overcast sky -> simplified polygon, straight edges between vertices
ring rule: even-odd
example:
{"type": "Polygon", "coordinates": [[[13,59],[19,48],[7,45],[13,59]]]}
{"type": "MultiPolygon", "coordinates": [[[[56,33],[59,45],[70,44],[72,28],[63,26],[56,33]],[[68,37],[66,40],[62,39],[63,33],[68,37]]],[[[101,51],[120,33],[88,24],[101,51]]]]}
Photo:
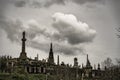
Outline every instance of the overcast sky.
{"type": "Polygon", "coordinates": [[[22,31],[26,30],[27,46],[27,56],[32,58],[36,57],[37,54],[39,54],[39,59],[47,59],[49,51],[49,46],[51,42],[53,43],[53,47],[55,56],[54,57],[56,62],[57,55],[60,55],[60,61],[65,61],[63,62],[73,64],[73,58],[76,57],[78,58],[79,65],[83,64],[82,63],[86,64],[86,55],[87,53],[92,64],[102,63],[101,62],[108,57],[112,58],[115,63],[115,58],[120,58],[120,51],[119,46],[120,40],[117,38],[116,34],[118,34],[116,30],[120,25],[119,20],[120,22],[119,13],[120,15],[119,5],[120,1],[118,0],[0,0],[0,55],[10,55],[14,57],[19,57],[21,50],[21,45],[22,31]]]}

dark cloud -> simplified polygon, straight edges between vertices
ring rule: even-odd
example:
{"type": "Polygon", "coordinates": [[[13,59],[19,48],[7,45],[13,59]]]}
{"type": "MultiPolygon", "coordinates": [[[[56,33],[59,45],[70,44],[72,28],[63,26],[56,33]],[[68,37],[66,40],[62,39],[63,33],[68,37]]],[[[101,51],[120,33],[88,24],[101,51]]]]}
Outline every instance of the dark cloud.
{"type": "Polygon", "coordinates": [[[24,7],[26,5],[26,1],[22,0],[20,1],[15,1],[14,4],[16,7],[24,7]]]}
{"type": "Polygon", "coordinates": [[[49,53],[49,48],[50,48],[49,44],[51,43],[42,43],[35,41],[30,40],[29,44],[30,43],[28,46],[29,46],[36,49],[44,51],[44,52],[49,53]]]}
{"type": "Polygon", "coordinates": [[[64,3],[65,0],[51,0],[45,3],[47,4],[43,5],[46,7],[52,6],[50,5],[56,4],[65,5],[65,1],[64,3]]]}
{"type": "Polygon", "coordinates": [[[9,2],[8,0],[0,0],[0,17],[3,17],[4,15],[4,9],[6,9],[6,7],[9,2]]]}
{"type": "Polygon", "coordinates": [[[103,0],[71,0],[74,2],[78,4],[83,4],[88,2],[92,3],[95,2],[99,2],[103,0]]]}
{"type": "Polygon", "coordinates": [[[104,0],[14,0],[14,5],[17,7],[22,7],[27,6],[37,8],[45,7],[49,7],[55,4],[59,5],[57,4],[61,5],[64,5],[68,2],[72,2],[78,4],[92,3],[98,2],[102,2],[102,3],[106,1],[104,0]]]}
{"type": "Polygon", "coordinates": [[[35,1],[31,1],[33,2],[29,5],[35,8],[38,8],[43,7],[41,2],[35,1]]]}
{"type": "Polygon", "coordinates": [[[18,20],[13,21],[5,18],[6,17],[3,17],[0,22],[0,29],[4,30],[6,32],[7,36],[7,38],[11,40],[12,42],[16,41],[16,42],[20,41],[18,40],[20,33],[21,35],[21,31],[23,30],[22,26],[21,28],[22,22],[18,20]]]}
{"type": "Polygon", "coordinates": [[[36,8],[47,7],[49,7],[55,4],[57,4],[64,5],[65,3],[65,1],[63,0],[15,0],[14,3],[15,6],[17,7],[21,7],[28,6],[36,8]]]}
{"type": "MultiPolygon", "coordinates": [[[[82,47],[76,47],[69,45],[62,44],[58,43],[54,43],[53,41],[53,50],[55,54],[57,53],[67,55],[74,55],[81,54],[85,54],[85,49],[82,47]]],[[[44,51],[47,53],[49,53],[50,47],[50,42],[49,41],[46,43],[42,43],[34,41],[31,41],[29,45],[30,46],[33,48],[44,51]]]]}
{"type": "Polygon", "coordinates": [[[81,54],[85,54],[85,48],[84,50],[83,46],[78,46],[80,47],[76,46],[78,47],[71,45],[61,44],[57,43],[56,45],[55,43],[55,50],[53,51],[58,52],[62,54],[66,53],[64,54],[68,55],[74,55],[81,54]]]}

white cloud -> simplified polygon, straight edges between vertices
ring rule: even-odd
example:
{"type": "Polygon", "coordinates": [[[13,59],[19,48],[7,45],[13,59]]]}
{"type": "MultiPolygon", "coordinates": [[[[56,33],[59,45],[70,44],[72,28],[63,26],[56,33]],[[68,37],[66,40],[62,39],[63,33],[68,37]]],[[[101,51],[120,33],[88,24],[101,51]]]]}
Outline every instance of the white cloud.
{"type": "Polygon", "coordinates": [[[52,24],[55,29],[58,30],[58,33],[54,33],[54,37],[59,40],[66,40],[69,42],[67,43],[73,44],[77,44],[85,42],[90,42],[94,40],[92,39],[94,39],[96,35],[96,31],[88,26],[88,24],[82,22],[77,20],[77,19],[74,15],[70,14],[58,13],[56,13],[52,16],[54,21],[53,24],[52,24]]]}

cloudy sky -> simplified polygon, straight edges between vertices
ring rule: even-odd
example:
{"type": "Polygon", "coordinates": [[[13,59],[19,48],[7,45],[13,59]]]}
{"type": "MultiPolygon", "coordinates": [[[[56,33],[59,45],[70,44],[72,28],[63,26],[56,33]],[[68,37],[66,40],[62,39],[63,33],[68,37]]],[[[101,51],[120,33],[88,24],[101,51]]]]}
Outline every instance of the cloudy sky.
{"type": "Polygon", "coordinates": [[[116,35],[118,34],[116,30],[120,25],[119,20],[120,22],[119,13],[120,13],[119,6],[120,1],[118,0],[0,0],[0,51],[0,55],[10,55],[14,57],[19,57],[20,51],[21,53],[21,44],[22,32],[25,30],[27,34],[26,36],[27,38],[27,48],[26,53],[27,51],[27,56],[32,58],[36,57],[37,54],[39,54],[39,59],[47,59],[49,51],[49,47],[51,42],[53,43],[54,52],[55,56],[54,57],[56,62],[57,55],[60,55],[60,61],[65,61],[63,62],[67,63],[73,64],[73,58],[77,56],[80,66],[83,62],[85,65],[86,59],[86,54],[88,54],[91,62],[93,64],[101,63],[102,61],[108,57],[112,58],[114,63],[115,62],[115,58],[120,58],[119,49],[120,41],[117,37],[116,35]]]}

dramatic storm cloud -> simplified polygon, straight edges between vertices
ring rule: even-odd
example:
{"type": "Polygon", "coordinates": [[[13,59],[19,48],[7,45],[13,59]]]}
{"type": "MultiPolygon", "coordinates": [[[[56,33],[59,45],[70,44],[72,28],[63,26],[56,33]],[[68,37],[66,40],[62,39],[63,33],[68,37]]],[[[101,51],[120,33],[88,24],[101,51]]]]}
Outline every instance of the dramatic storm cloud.
{"type": "Polygon", "coordinates": [[[48,7],[54,4],[65,4],[64,0],[14,0],[14,4],[16,7],[20,7],[29,6],[37,8],[38,7],[48,7]]]}
{"type": "Polygon", "coordinates": [[[77,20],[77,19],[74,15],[70,14],[56,13],[53,15],[53,19],[54,21],[53,26],[58,32],[59,33],[55,33],[54,36],[56,39],[61,40],[65,40],[69,42],[67,43],[73,44],[77,44],[85,42],[90,42],[94,39],[96,35],[96,31],[95,30],[90,28],[88,25],[88,24],[82,22],[77,20]]]}
{"type": "Polygon", "coordinates": [[[10,39],[12,42],[17,41],[18,43],[18,37],[21,32],[22,29],[24,29],[20,26],[22,26],[22,22],[19,20],[17,20],[13,21],[15,20],[10,20],[4,17],[2,19],[1,17],[0,24],[0,29],[4,30],[6,32],[8,39],[10,39]]]}
{"type": "Polygon", "coordinates": [[[19,19],[20,20],[10,20],[6,18],[3,18],[0,23],[1,24],[0,28],[6,32],[7,36],[8,39],[13,42],[17,42],[21,43],[20,41],[22,37],[21,34],[24,29],[27,33],[27,38],[28,42],[27,46],[40,50],[44,51],[48,53],[49,51],[49,45],[51,41],[51,39],[54,45],[54,51],[55,53],[59,53],[67,55],[84,54],[85,50],[83,46],[79,43],[82,43],[91,42],[94,38],[96,34],[96,31],[90,28],[87,24],[77,20],[75,16],[71,14],[56,13],[52,16],[53,20],[51,27],[52,30],[50,30],[50,27],[48,27],[41,25],[37,20],[31,19],[33,20],[28,20],[27,22],[23,22],[23,21],[19,19]]]}
{"type": "Polygon", "coordinates": [[[83,4],[88,2],[92,3],[93,2],[99,2],[104,0],[71,0],[74,2],[78,4],[83,4]]]}
{"type": "Polygon", "coordinates": [[[57,4],[61,5],[64,5],[69,2],[73,2],[77,4],[81,4],[79,5],[83,4],[88,3],[100,2],[104,2],[106,0],[12,0],[14,1],[14,5],[17,7],[23,7],[27,6],[37,8],[45,7],[49,7],[55,4],[59,5],[57,4]]]}

